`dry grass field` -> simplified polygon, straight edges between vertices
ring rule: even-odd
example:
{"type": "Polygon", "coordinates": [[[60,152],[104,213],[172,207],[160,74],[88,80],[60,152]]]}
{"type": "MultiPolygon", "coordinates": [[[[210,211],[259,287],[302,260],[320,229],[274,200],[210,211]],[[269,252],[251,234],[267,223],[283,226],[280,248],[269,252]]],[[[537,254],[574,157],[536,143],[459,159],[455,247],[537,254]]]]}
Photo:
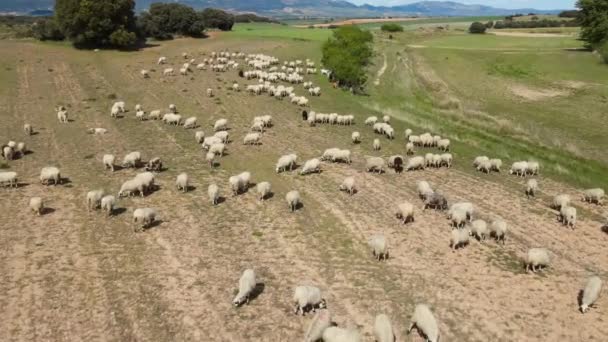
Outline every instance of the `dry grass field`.
{"type": "MultiPolygon", "coordinates": [[[[365,341],[372,341],[373,318],[380,313],[389,314],[399,341],[423,341],[419,336],[405,334],[415,303],[429,303],[437,318],[443,341],[602,341],[608,334],[607,315],[608,299],[601,297],[596,308],[583,315],[578,310],[577,295],[590,275],[596,274],[608,280],[608,237],[601,231],[603,208],[580,202],[581,189],[540,176],[541,195],[531,200],[523,195],[523,181],[507,174],[481,175],[465,171],[471,164],[454,151],[456,167],[403,173],[371,174],[364,172],[365,156],[404,154],[403,122],[394,122],[399,137],[391,141],[382,138],[383,150],[373,153],[370,142],[377,136],[362,122],[370,113],[317,76],[312,79],[323,88],[323,96],[311,99],[311,108],[319,112],[353,113],[356,126],[305,125],[301,120],[299,107],[267,96],[255,96],[227,89],[237,80],[242,88],[255,82],[239,78],[236,72],[195,71],[188,76],[162,77],[156,58],[164,54],[175,68],[183,62],[182,51],[202,60],[213,51],[239,51],[305,59],[309,42],[279,39],[249,39],[219,35],[207,40],[178,40],[161,43],[138,52],[78,51],[65,45],[15,41],[0,41],[0,141],[24,141],[32,152],[6,165],[6,170],[19,172],[20,187],[0,190],[0,341],[300,341],[313,315],[294,316],[292,302],[293,288],[304,283],[320,287],[337,324],[359,329],[365,341]],[[454,252],[449,247],[450,228],[444,213],[423,209],[416,193],[416,181],[426,180],[445,194],[450,202],[471,201],[482,219],[506,219],[510,229],[506,244],[472,241],[468,247],[454,252]],[[121,184],[141,170],[103,171],[102,154],[114,153],[119,161],[129,151],[141,151],[144,160],[161,156],[167,169],[157,175],[158,190],[147,196],[120,199],[116,216],[86,211],[85,192],[99,188],[116,195],[121,184]],[[134,104],[141,103],[146,110],[163,109],[174,102],[183,116],[197,116],[202,130],[209,135],[216,119],[229,119],[231,143],[216,169],[209,169],[192,130],[134,118],[134,104]],[[322,173],[302,176],[296,171],[276,174],[273,166],[280,155],[297,152],[300,165],[331,147],[349,148],[353,153],[352,165],[322,163],[322,173]],[[254,183],[270,181],[275,196],[261,203],[254,189],[235,197],[229,192],[228,177],[249,170],[254,183]],[[569,193],[580,213],[575,232],[556,221],[556,212],[548,207],[551,195],[569,193]],[[260,294],[247,305],[234,309],[232,302],[241,273],[249,267],[257,270],[260,294]],[[540,274],[525,273],[520,258],[531,247],[546,247],[554,253],[552,266],[540,274]],[[265,133],[259,146],[241,145],[254,116],[271,114],[275,125],[265,133]],[[135,207],[156,207],[161,223],[143,232],[135,234],[131,220],[135,207]],[[375,233],[384,233],[390,243],[390,259],[379,262],[372,257],[366,240],[375,233]],[[67,181],[57,186],[42,186],[37,179],[41,168],[50,164],[59,167],[67,181]],[[403,226],[394,216],[397,203],[407,200],[416,206],[415,222],[403,226]],[[302,193],[303,208],[291,214],[283,197],[294,188],[302,193]],[[49,208],[43,216],[35,216],[26,208],[30,197],[43,196],[49,208]],[[353,197],[338,191],[338,186],[346,176],[356,176],[359,190],[353,197]],[[187,194],[175,190],[175,176],[187,171],[193,187],[187,194]],[[207,197],[207,185],[216,182],[224,198],[218,206],[211,206],[207,197]],[[129,111],[120,119],[110,118],[111,104],[118,99],[126,101],[129,111]],[[66,104],[72,122],[59,124],[53,107],[66,104]],[[359,145],[350,144],[351,131],[360,131],[364,141],[359,145]],[[31,123],[38,134],[27,137],[21,131],[24,123],[31,123]],[[92,127],[108,128],[108,133],[100,136],[85,134],[92,127]],[[146,81],[138,75],[141,68],[155,69],[146,81]],[[214,88],[216,97],[206,97],[205,89],[214,88]]],[[[305,93],[299,84],[295,93],[305,93]]]]}

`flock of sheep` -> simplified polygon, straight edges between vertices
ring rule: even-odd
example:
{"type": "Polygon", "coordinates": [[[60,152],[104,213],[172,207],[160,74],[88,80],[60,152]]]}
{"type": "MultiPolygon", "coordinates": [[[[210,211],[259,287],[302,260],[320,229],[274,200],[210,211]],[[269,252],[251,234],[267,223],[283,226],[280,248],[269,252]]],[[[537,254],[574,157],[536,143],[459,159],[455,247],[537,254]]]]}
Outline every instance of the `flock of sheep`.
{"type": "MultiPolygon", "coordinates": [[[[195,67],[198,71],[210,69],[216,72],[225,72],[245,65],[253,70],[239,71],[239,76],[248,80],[257,79],[258,83],[246,86],[248,93],[258,95],[266,93],[278,99],[289,96],[292,102],[301,106],[308,106],[308,98],[295,95],[294,85],[301,84],[314,97],[322,92],[310,82],[304,82],[304,74],[316,74],[315,63],[309,60],[285,61],[282,65],[277,58],[261,54],[214,52],[195,67]],[[277,85],[278,82],[288,82],[293,86],[277,85]]],[[[484,242],[489,236],[503,244],[507,243],[508,223],[501,219],[495,219],[491,223],[479,218],[472,202],[449,203],[441,192],[433,190],[429,182],[421,181],[416,185],[423,209],[444,210],[452,228],[449,239],[451,248],[455,251],[468,245],[471,238],[484,242]]],[[[386,160],[380,157],[368,157],[365,162],[365,171],[383,173],[389,168],[396,172],[422,170],[427,168],[452,167],[451,140],[427,133],[415,135],[410,128],[405,133],[405,156],[393,155],[386,160]],[[441,152],[415,156],[418,148],[434,148],[441,152]]],[[[139,195],[143,197],[154,191],[157,173],[163,171],[163,161],[157,156],[144,163],[140,152],[134,151],[125,155],[120,164],[123,168],[138,168],[145,164],[145,171],[123,182],[115,196],[100,189],[91,190],[86,195],[87,210],[102,210],[112,216],[120,197],[139,195]]],[[[358,331],[334,326],[330,312],[319,288],[314,286],[297,286],[294,291],[295,313],[317,312],[306,333],[305,341],[343,342],[361,340],[358,331]]],[[[307,160],[299,167],[297,154],[287,154],[279,157],[275,166],[276,173],[290,172],[299,168],[300,176],[321,172],[324,162],[351,165],[353,157],[349,149],[328,148],[321,156],[307,160]]],[[[205,160],[212,167],[216,167],[216,158],[223,156],[230,141],[228,120],[223,118],[213,123],[213,135],[207,135],[201,130],[194,131],[194,139],[205,151],[205,160]]],[[[197,117],[182,118],[174,104],[169,105],[167,114],[157,109],[146,113],[138,103],[135,107],[135,119],[140,120],[160,120],[168,125],[181,126],[185,129],[199,128],[197,117]]],[[[429,341],[437,341],[440,335],[436,319],[427,304],[419,304],[415,308],[408,331],[414,328],[429,341]]],[[[310,125],[325,124],[348,126],[355,125],[354,115],[325,114],[304,110],[301,118],[310,125]]],[[[238,293],[232,302],[236,307],[246,303],[255,295],[257,281],[255,271],[247,268],[238,281],[238,293]]],[[[559,212],[558,218],[565,225],[574,229],[577,213],[568,194],[558,194],[550,205],[559,212]]],[[[248,133],[243,137],[243,145],[259,145],[265,131],[273,127],[272,115],[255,117],[248,133]]],[[[550,265],[551,253],[547,248],[531,248],[524,261],[526,270],[534,272],[550,265]]],[[[134,208],[132,217],[136,232],[150,227],[158,222],[158,212],[153,208],[134,208]]],[[[369,116],[364,122],[377,135],[386,137],[389,141],[396,138],[395,130],[390,124],[390,117],[369,116]]],[[[381,313],[376,317],[373,330],[376,340],[382,342],[395,341],[395,335],[389,317],[381,313]]],[[[584,314],[598,298],[602,285],[601,279],[595,276],[588,280],[579,308],[584,314]]],[[[252,173],[243,172],[228,178],[228,186],[234,197],[247,192],[252,185],[252,173]]],[[[389,259],[389,243],[384,235],[378,234],[371,237],[368,242],[372,255],[379,260],[389,259]]],[[[538,175],[541,166],[536,161],[520,161],[512,164],[509,173],[522,177],[538,175]]],[[[480,172],[501,172],[502,160],[481,156],[474,159],[473,166],[480,172]]],[[[1,148],[2,156],[8,161],[24,157],[27,151],[24,143],[9,142],[1,148]]],[[[415,205],[407,201],[397,204],[395,215],[404,225],[415,220],[415,205]]],[[[59,168],[48,166],[41,170],[39,179],[42,184],[61,184],[62,178],[59,168]]],[[[298,190],[291,190],[284,195],[290,212],[297,211],[303,202],[298,190]]],[[[354,196],[357,192],[356,178],[348,175],[336,189],[354,196]]],[[[582,199],[587,202],[602,204],[604,191],[600,188],[586,190],[582,199]]],[[[259,201],[267,200],[272,193],[271,183],[261,180],[255,186],[259,201]]],[[[3,171],[0,175],[0,185],[14,187],[18,185],[17,172],[3,171]]],[[[185,172],[176,176],[175,187],[177,191],[188,192],[190,180],[185,172]]],[[[218,205],[220,197],[220,186],[215,183],[208,185],[208,196],[212,205],[218,205]]],[[[44,200],[38,196],[30,199],[29,207],[39,216],[44,213],[44,200]]],[[[110,115],[115,118],[127,112],[125,102],[119,101],[111,106],[110,115]]],[[[117,163],[115,155],[105,154],[102,159],[104,169],[114,171],[117,163]]],[[[526,196],[535,196],[538,192],[538,180],[528,179],[525,189],[526,196]]],[[[59,123],[68,123],[68,110],[61,105],[55,109],[59,123]]],[[[180,74],[187,75],[196,61],[183,53],[184,59],[190,59],[180,69],[180,74]]],[[[353,145],[362,143],[362,133],[355,131],[350,134],[353,145]]],[[[382,148],[380,138],[374,138],[371,145],[376,152],[382,148]]],[[[106,128],[90,128],[90,134],[106,134],[106,128]]],[[[29,136],[34,132],[31,124],[24,124],[24,133],[29,136]]],[[[167,68],[161,73],[167,77],[173,74],[173,68],[167,68]]],[[[150,71],[141,69],[141,75],[146,78],[150,77],[150,71]]],[[[167,57],[160,57],[157,64],[167,64],[167,57]]],[[[234,83],[230,90],[240,91],[239,83],[234,83]]],[[[207,89],[207,96],[214,96],[212,89],[207,89]]],[[[321,70],[325,76],[328,70],[321,70]]]]}

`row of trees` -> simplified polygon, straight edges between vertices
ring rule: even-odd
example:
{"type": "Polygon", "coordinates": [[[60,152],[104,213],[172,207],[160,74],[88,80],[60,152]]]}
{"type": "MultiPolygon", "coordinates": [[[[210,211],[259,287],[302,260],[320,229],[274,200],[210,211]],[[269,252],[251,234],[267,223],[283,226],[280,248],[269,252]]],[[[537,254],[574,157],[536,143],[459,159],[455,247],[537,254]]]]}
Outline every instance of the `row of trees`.
{"type": "Polygon", "coordinates": [[[129,48],[148,37],[159,39],[170,39],[176,35],[196,37],[203,37],[206,29],[215,28],[226,31],[231,29],[236,19],[233,15],[221,10],[207,8],[202,11],[196,11],[191,7],[177,3],[155,3],[151,5],[149,10],[136,17],[134,10],[135,0],[56,0],[54,17],[39,20],[32,26],[33,36],[41,40],[59,40],[67,38],[77,47],[108,47],[129,48]]]}
{"type": "Polygon", "coordinates": [[[598,51],[606,63],[608,63],[608,1],[604,0],[578,0],[577,5],[579,9],[578,20],[580,23],[582,28],[581,33],[581,38],[586,41],[589,47],[598,51]]]}
{"type": "Polygon", "coordinates": [[[498,21],[494,24],[493,29],[521,28],[535,28],[558,27],[577,27],[581,24],[576,20],[555,20],[543,19],[541,20],[526,20],[516,21],[510,20],[498,21]]]}
{"type": "Polygon", "coordinates": [[[342,87],[346,87],[351,89],[355,92],[359,92],[362,88],[367,78],[365,69],[369,62],[372,55],[372,48],[373,36],[369,31],[360,29],[357,25],[348,25],[339,27],[333,31],[333,35],[323,44],[322,51],[322,64],[327,68],[332,71],[331,80],[338,83],[342,87]]]}

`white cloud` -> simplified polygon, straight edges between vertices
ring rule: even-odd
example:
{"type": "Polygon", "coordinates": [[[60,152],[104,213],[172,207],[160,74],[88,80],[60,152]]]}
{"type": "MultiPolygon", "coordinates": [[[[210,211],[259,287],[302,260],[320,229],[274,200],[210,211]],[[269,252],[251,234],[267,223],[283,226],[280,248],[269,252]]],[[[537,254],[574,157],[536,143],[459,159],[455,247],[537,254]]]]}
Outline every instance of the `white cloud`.
{"type": "MultiPolygon", "coordinates": [[[[451,1],[469,4],[478,4],[502,8],[525,8],[548,9],[563,9],[574,8],[576,0],[448,0],[451,1]]],[[[358,4],[368,3],[374,5],[394,6],[422,1],[425,0],[346,0],[358,4]]]]}

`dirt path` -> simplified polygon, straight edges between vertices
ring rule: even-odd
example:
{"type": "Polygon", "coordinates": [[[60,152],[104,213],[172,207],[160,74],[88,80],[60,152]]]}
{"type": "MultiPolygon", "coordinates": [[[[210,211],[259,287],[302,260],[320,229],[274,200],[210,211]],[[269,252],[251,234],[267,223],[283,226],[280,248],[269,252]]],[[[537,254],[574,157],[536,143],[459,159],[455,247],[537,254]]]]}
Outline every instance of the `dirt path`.
{"type": "Polygon", "coordinates": [[[383,66],[379,70],[377,74],[376,80],[374,81],[374,85],[376,86],[380,85],[380,79],[383,75],[387,68],[387,58],[386,54],[383,54],[383,66]]]}

